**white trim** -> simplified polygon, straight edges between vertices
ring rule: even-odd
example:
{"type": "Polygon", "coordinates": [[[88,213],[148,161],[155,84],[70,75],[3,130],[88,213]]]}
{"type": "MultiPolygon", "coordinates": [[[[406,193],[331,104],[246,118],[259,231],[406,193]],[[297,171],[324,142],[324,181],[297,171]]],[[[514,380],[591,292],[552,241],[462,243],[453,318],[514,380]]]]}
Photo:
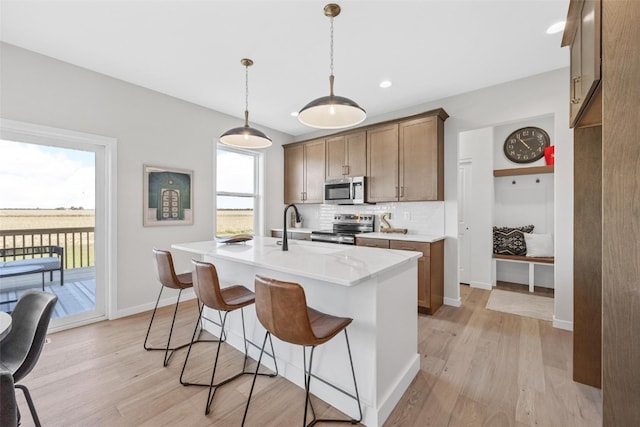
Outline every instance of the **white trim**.
{"type": "Polygon", "coordinates": [[[565,320],[557,319],[554,314],[552,324],[554,328],[557,328],[569,331],[573,331],[573,323],[574,322],[565,320]]]}
{"type": "MultiPolygon", "coordinates": [[[[117,258],[117,139],[115,138],[22,122],[0,118],[0,138],[15,141],[43,145],[52,145],[86,151],[88,146],[96,153],[96,209],[104,213],[100,224],[96,215],[96,234],[103,230],[98,237],[105,242],[102,248],[96,246],[96,281],[102,282],[104,289],[103,313],[91,318],[81,319],[77,322],[69,323],[75,326],[113,317],[117,304],[117,288],[116,284],[117,258]]],[[[68,328],[61,325],[57,329],[68,328]]]]}
{"type": "Polygon", "coordinates": [[[491,291],[493,287],[491,283],[482,282],[476,281],[470,281],[470,286],[473,288],[477,288],[491,291]]]}
{"type": "Polygon", "coordinates": [[[461,299],[459,296],[457,299],[455,298],[444,297],[444,302],[443,300],[444,305],[446,305],[456,307],[460,307],[461,305],[461,299]]]}
{"type": "MultiPolygon", "coordinates": [[[[117,311],[111,319],[121,318],[153,310],[155,304],[155,300],[154,302],[150,302],[136,306],[123,309],[117,311]]],[[[158,308],[168,306],[175,305],[177,296],[171,296],[161,299],[158,304],[158,308]]],[[[182,302],[192,300],[196,298],[192,288],[184,291],[181,297],[180,301],[182,302]]]]}

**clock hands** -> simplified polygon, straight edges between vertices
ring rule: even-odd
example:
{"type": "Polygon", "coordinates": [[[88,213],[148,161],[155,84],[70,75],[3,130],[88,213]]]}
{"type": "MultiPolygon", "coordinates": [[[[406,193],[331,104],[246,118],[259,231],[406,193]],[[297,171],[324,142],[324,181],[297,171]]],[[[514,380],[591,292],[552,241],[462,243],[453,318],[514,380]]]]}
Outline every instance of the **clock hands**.
{"type": "Polygon", "coordinates": [[[515,137],[528,149],[531,150],[531,147],[523,140],[518,136],[515,137]]]}

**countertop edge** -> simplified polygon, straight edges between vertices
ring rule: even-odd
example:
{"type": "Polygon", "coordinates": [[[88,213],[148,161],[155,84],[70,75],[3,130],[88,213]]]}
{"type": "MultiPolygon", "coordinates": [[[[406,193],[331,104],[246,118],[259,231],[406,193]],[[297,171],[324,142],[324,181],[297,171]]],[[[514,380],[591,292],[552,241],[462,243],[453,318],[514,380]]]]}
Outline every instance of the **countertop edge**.
{"type": "Polygon", "coordinates": [[[416,242],[433,243],[438,241],[445,240],[446,236],[438,235],[416,234],[387,233],[386,233],[375,232],[371,233],[365,233],[359,234],[355,237],[365,239],[370,238],[390,240],[415,241],[416,242]]]}

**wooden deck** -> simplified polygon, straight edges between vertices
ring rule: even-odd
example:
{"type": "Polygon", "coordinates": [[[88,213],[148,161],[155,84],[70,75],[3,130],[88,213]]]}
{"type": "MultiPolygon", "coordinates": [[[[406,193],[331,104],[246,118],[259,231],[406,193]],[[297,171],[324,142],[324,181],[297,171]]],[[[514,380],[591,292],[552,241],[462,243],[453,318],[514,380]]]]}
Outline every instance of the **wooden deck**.
{"type": "MultiPolygon", "coordinates": [[[[95,266],[82,268],[65,270],[65,281],[63,287],[60,284],[58,275],[54,273],[54,280],[49,282],[49,275],[45,273],[45,291],[59,296],[52,318],[59,318],[87,311],[93,310],[95,303],[95,266]]],[[[8,312],[13,310],[15,302],[5,303],[16,299],[25,291],[31,289],[41,290],[42,278],[40,274],[0,278],[0,310],[8,312]]]]}

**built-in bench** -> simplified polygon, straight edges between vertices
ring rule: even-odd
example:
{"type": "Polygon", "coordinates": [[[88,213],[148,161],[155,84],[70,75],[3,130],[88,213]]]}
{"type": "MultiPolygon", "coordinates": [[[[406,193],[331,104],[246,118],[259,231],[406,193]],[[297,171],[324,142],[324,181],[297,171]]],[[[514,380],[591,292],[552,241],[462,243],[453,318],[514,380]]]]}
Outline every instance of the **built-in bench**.
{"type": "Polygon", "coordinates": [[[497,262],[528,263],[529,273],[529,281],[528,279],[529,292],[534,292],[534,287],[535,265],[545,265],[554,264],[554,257],[533,257],[510,255],[497,254],[493,253],[492,270],[493,286],[496,287],[497,273],[497,262]]]}
{"type": "Polygon", "coordinates": [[[53,279],[53,271],[60,271],[60,284],[64,285],[64,248],[60,246],[47,245],[45,246],[36,246],[20,248],[8,248],[0,249],[0,266],[0,277],[8,277],[38,273],[42,273],[42,288],[44,292],[45,273],[49,272],[51,282],[53,279]],[[8,262],[7,259],[13,259],[8,262]]]}

